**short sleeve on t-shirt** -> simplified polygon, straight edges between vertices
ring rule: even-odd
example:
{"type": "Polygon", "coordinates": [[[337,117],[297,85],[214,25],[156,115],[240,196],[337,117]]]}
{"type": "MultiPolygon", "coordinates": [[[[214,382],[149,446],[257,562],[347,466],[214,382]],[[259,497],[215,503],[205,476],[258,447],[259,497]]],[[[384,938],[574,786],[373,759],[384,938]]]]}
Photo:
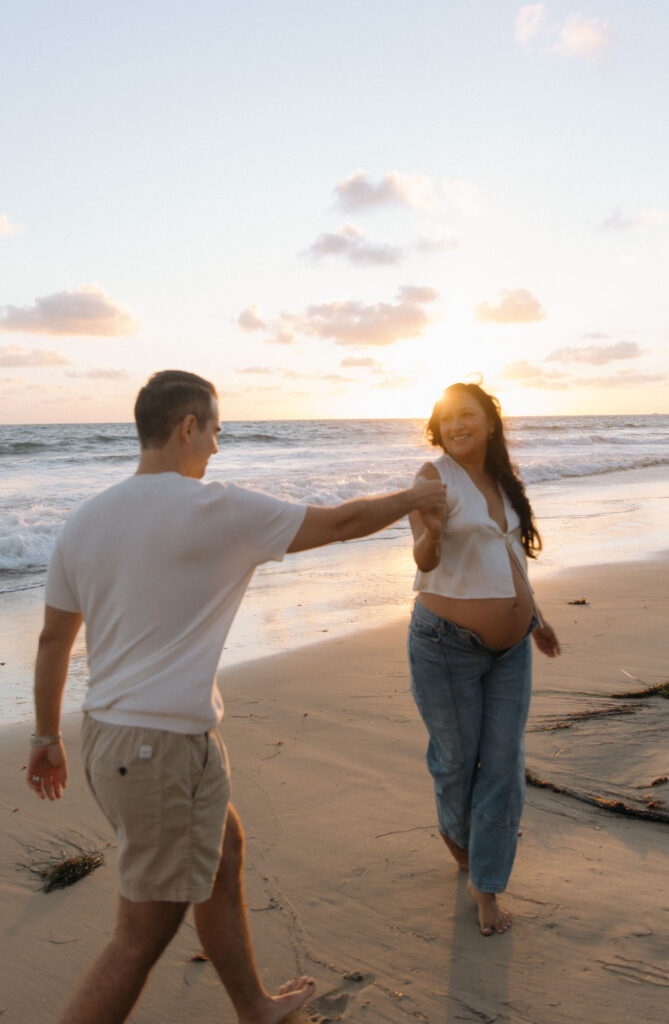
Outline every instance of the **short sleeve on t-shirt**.
{"type": "Polygon", "coordinates": [[[45,603],[50,606],[63,611],[79,613],[80,609],[71,588],[64,565],[60,541],[58,540],[55,545],[48,564],[45,594],[45,603]]]}
{"type": "Polygon", "coordinates": [[[306,506],[277,499],[261,492],[247,490],[234,484],[220,485],[215,483],[206,486],[220,504],[222,514],[220,520],[209,518],[209,530],[230,532],[236,548],[247,557],[250,566],[255,566],[271,560],[278,561],[282,559],[302,524],[306,513],[306,506]]]}

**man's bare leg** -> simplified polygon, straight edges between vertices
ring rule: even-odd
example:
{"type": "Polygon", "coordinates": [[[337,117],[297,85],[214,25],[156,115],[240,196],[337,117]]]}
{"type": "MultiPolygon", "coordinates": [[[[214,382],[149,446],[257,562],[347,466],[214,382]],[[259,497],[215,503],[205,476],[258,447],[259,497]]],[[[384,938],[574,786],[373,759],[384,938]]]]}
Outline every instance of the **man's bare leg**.
{"type": "Polygon", "coordinates": [[[441,836],[454,859],[462,871],[469,871],[469,858],[468,851],[457,844],[451,839],[443,833],[440,832],[441,836]]]}
{"type": "Polygon", "coordinates": [[[231,805],[228,811],[222,855],[212,895],[208,900],[193,906],[195,922],[204,950],[216,969],[232,1001],[240,1024],[277,1024],[306,1001],[315,991],[315,981],[306,977],[296,978],[282,985],[277,996],[272,997],[265,990],[257,972],[250,940],[242,881],[244,841],[242,826],[236,811],[231,805]]]}
{"type": "Polygon", "coordinates": [[[496,894],[481,892],[469,878],[467,889],[476,902],[477,906],[479,926],[482,934],[488,936],[495,932],[500,934],[506,931],[511,925],[511,915],[502,909],[497,903],[496,894]]]}
{"type": "Polygon", "coordinates": [[[60,1018],[60,1024],[120,1024],[125,1021],[140,993],[151,969],[175,934],[187,908],[188,903],[156,902],[133,903],[120,896],[117,921],[114,934],[85,975],[60,1018]]]}

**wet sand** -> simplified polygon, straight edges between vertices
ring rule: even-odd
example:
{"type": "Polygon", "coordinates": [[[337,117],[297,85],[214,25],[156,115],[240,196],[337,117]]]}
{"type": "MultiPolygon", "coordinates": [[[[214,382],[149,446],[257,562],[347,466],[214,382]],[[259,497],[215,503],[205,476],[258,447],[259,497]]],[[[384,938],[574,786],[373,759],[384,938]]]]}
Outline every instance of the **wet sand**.
{"type": "MultiPolygon", "coordinates": [[[[574,795],[529,786],[518,856],[505,901],[515,918],[505,936],[481,937],[463,876],[447,855],[435,826],[431,786],[424,762],[425,734],[410,695],[405,653],[406,620],[234,667],[220,674],[227,713],[221,730],[230,752],[234,799],[247,831],[247,897],[258,962],[270,990],[293,973],[314,973],[319,993],[294,1022],[502,1022],[506,1024],[627,1024],[666,1024],[669,987],[669,824],[651,818],[669,814],[668,774],[669,702],[657,693],[638,698],[611,695],[645,690],[669,679],[669,561],[657,560],[568,570],[537,583],[538,603],[560,637],[564,655],[553,662],[535,653],[534,697],[527,734],[527,765],[534,775],[574,795]],[[638,817],[578,800],[627,805],[638,817]]],[[[72,770],[66,796],[59,804],[43,805],[23,782],[27,730],[23,724],[3,730],[0,889],[4,954],[0,963],[0,1006],[3,1022],[52,1022],[80,974],[109,934],[115,899],[115,855],[108,827],[85,788],[77,749],[78,715],[70,715],[64,725],[72,770]],[[106,864],[75,885],[45,895],[29,866],[82,849],[104,848],[106,864]]],[[[155,970],[131,1019],[138,1024],[234,1021],[210,963],[188,962],[200,947],[189,919],[155,970]]]]}

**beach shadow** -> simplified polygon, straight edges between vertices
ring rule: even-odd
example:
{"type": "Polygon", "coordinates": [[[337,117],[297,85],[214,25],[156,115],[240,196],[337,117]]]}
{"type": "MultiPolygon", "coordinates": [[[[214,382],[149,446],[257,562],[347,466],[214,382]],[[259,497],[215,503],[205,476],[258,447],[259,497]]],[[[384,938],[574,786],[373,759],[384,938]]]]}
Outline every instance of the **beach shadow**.
{"type": "Polygon", "coordinates": [[[443,1024],[462,1024],[469,1021],[487,1024],[500,1019],[500,1006],[508,1007],[508,971],[514,955],[513,926],[503,935],[483,936],[479,930],[474,902],[467,891],[467,873],[459,870],[455,884],[455,904],[452,934],[449,949],[446,1014],[443,1024]],[[490,974],[495,976],[495,994],[493,1003],[488,995],[490,974]]]}

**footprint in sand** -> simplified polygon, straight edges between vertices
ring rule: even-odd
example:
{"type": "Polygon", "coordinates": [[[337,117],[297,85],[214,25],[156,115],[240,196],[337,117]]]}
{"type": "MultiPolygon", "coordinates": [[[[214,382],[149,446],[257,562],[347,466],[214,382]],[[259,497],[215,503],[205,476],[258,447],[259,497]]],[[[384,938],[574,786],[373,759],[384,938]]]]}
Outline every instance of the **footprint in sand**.
{"type": "Polygon", "coordinates": [[[317,1014],[310,1016],[311,1024],[333,1024],[337,1021],[343,1020],[352,996],[359,994],[367,987],[364,983],[373,981],[372,979],[363,975],[359,972],[355,971],[343,976],[341,987],[335,988],[312,1000],[309,1004],[310,1011],[316,1010],[317,1014]]]}

